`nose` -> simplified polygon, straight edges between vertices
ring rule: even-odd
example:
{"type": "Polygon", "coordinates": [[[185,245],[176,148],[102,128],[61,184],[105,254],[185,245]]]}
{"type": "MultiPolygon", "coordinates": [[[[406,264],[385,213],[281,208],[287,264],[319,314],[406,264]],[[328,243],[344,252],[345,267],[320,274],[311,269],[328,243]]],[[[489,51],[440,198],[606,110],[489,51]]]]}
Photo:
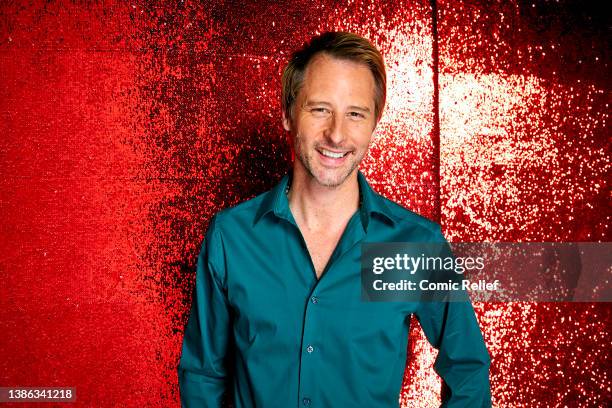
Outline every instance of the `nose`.
{"type": "Polygon", "coordinates": [[[332,114],[330,119],[327,123],[327,126],[324,133],[325,137],[329,140],[330,144],[338,146],[342,144],[345,138],[343,130],[343,118],[338,115],[332,114]]]}

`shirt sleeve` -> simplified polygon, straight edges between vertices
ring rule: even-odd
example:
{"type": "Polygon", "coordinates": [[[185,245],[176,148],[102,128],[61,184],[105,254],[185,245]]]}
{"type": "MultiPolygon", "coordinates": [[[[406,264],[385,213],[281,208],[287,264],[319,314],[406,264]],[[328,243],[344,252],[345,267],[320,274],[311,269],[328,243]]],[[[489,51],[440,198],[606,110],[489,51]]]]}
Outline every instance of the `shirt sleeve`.
{"type": "Polygon", "coordinates": [[[196,278],[189,318],[185,330],[180,361],[178,367],[178,375],[181,406],[185,408],[198,407],[220,407],[223,395],[226,389],[227,367],[227,355],[230,324],[229,306],[225,290],[219,277],[224,270],[224,261],[221,238],[214,216],[202,244],[197,263],[196,278]]]}
{"type": "MultiPolygon", "coordinates": [[[[458,295],[453,293],[454,301],[426,301],[421,303],[416,313],[417,318],[429,342],[439,351],[434,364],[434,369],[443,380],[442,397],[442,407],[451,408],[463,407],[476,408],[491,407],[491,397],[489,376],[490,358],[474,310],[467,294],[463,292],[458,295]]],[[[447,248],[448,243],[442,238],[447,248]]]]}

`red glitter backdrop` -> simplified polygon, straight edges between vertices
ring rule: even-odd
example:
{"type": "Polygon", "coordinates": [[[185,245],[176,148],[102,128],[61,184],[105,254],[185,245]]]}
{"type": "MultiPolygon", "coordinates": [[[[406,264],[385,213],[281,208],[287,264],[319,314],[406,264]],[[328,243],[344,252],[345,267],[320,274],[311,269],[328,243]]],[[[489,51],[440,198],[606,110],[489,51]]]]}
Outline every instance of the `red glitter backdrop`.
{"type": "MultiPolygon", "coordinates": [[[[3,2],[0,6],[0,357],[0,386],[76,386],[78,406],[178,407],[176,368],[191,295],[197,252],[211,214],[272,187],[287,168],[289,152],[279,119],[280,73],[289,53],[314,33],[332,29],[353,31],[369,37],[385,54],[389,77],[388,104],[369,155],[361,167],[377,191],[424,215],[442,222],[446,236],[452,241],[610,241],[609,136],[607,132],[609,93],[609,37],[605,9],[573,1],[331,1],[256,2],[119,2],[3,2]]],[[[610,406],[610,304],[544,303],[474,304],[492,357],[491,381],[495,407],[610,406]]],[[[400,399],[402,406],[432,407],[439,404],[440,381],[431,368],[435,355],[416,325],[411,332],[411,354],[400,399]]]]}

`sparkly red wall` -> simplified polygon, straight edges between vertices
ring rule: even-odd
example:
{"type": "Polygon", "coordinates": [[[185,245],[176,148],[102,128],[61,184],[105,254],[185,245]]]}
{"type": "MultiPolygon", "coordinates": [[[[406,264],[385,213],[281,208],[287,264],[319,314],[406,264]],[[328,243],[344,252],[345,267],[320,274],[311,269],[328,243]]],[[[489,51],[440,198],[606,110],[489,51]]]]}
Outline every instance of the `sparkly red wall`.
{"type": "MultiPolygon", "coordinates": [[[[212,213],[269,189],[287,169],[289,153],[279,118],[280,72],[289,52],[314,33],[330,29],[350,30],[368,36],[385,54],[389,74],[388,104],[370,153],[361,167],[376,190],[424,215],[441,221],[448,238],[454,241],[610,241],[608,102],[609,41],[605,10],[580,2],[336,1],[246,4],[236,1],[196,2],[16,2],[0,4],[0,274],[0,386],[77,386],[78,406],[179,406],[176,367],[191,295],[197,250],[212,213]]],[[[493,361],[491,372],[494,406],[604,406],[612,404],[609,363],[611,305],[511,303],[475,305],[493,361]]],[[[430,367],[436,354],[415,326],[411,333],[412,362],[407,366],[401,401],[404,406],[432,407],[439,403],[439,381],[430,367]]]]}

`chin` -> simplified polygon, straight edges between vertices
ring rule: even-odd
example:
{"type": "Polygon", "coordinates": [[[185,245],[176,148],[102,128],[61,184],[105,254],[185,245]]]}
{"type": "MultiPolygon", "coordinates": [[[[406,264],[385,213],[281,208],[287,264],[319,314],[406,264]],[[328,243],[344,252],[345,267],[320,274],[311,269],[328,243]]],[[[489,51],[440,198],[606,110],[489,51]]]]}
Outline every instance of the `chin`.
{"type": "Polygon", "coordinates": [[[319,170],[312,173],[317,182],[322,185],[328,187],[336,187],[340,185],[347,179],[351,172],[346,169],[340,169],[332,171],[319,169],[319,170]]]}
{"type": "Polygon", "coordinates": [[[358,163],[351,160],[343,166],[335,168],[326,167],[320,163],[318,163],[314,157],[317,154],[303,156],[299,151],[296,154],[296,160],[300,160],[301,166],[309,176],[313,179],[320,185],[327,187],[336,187],[344,183],[356,168],[358,163]]]}

